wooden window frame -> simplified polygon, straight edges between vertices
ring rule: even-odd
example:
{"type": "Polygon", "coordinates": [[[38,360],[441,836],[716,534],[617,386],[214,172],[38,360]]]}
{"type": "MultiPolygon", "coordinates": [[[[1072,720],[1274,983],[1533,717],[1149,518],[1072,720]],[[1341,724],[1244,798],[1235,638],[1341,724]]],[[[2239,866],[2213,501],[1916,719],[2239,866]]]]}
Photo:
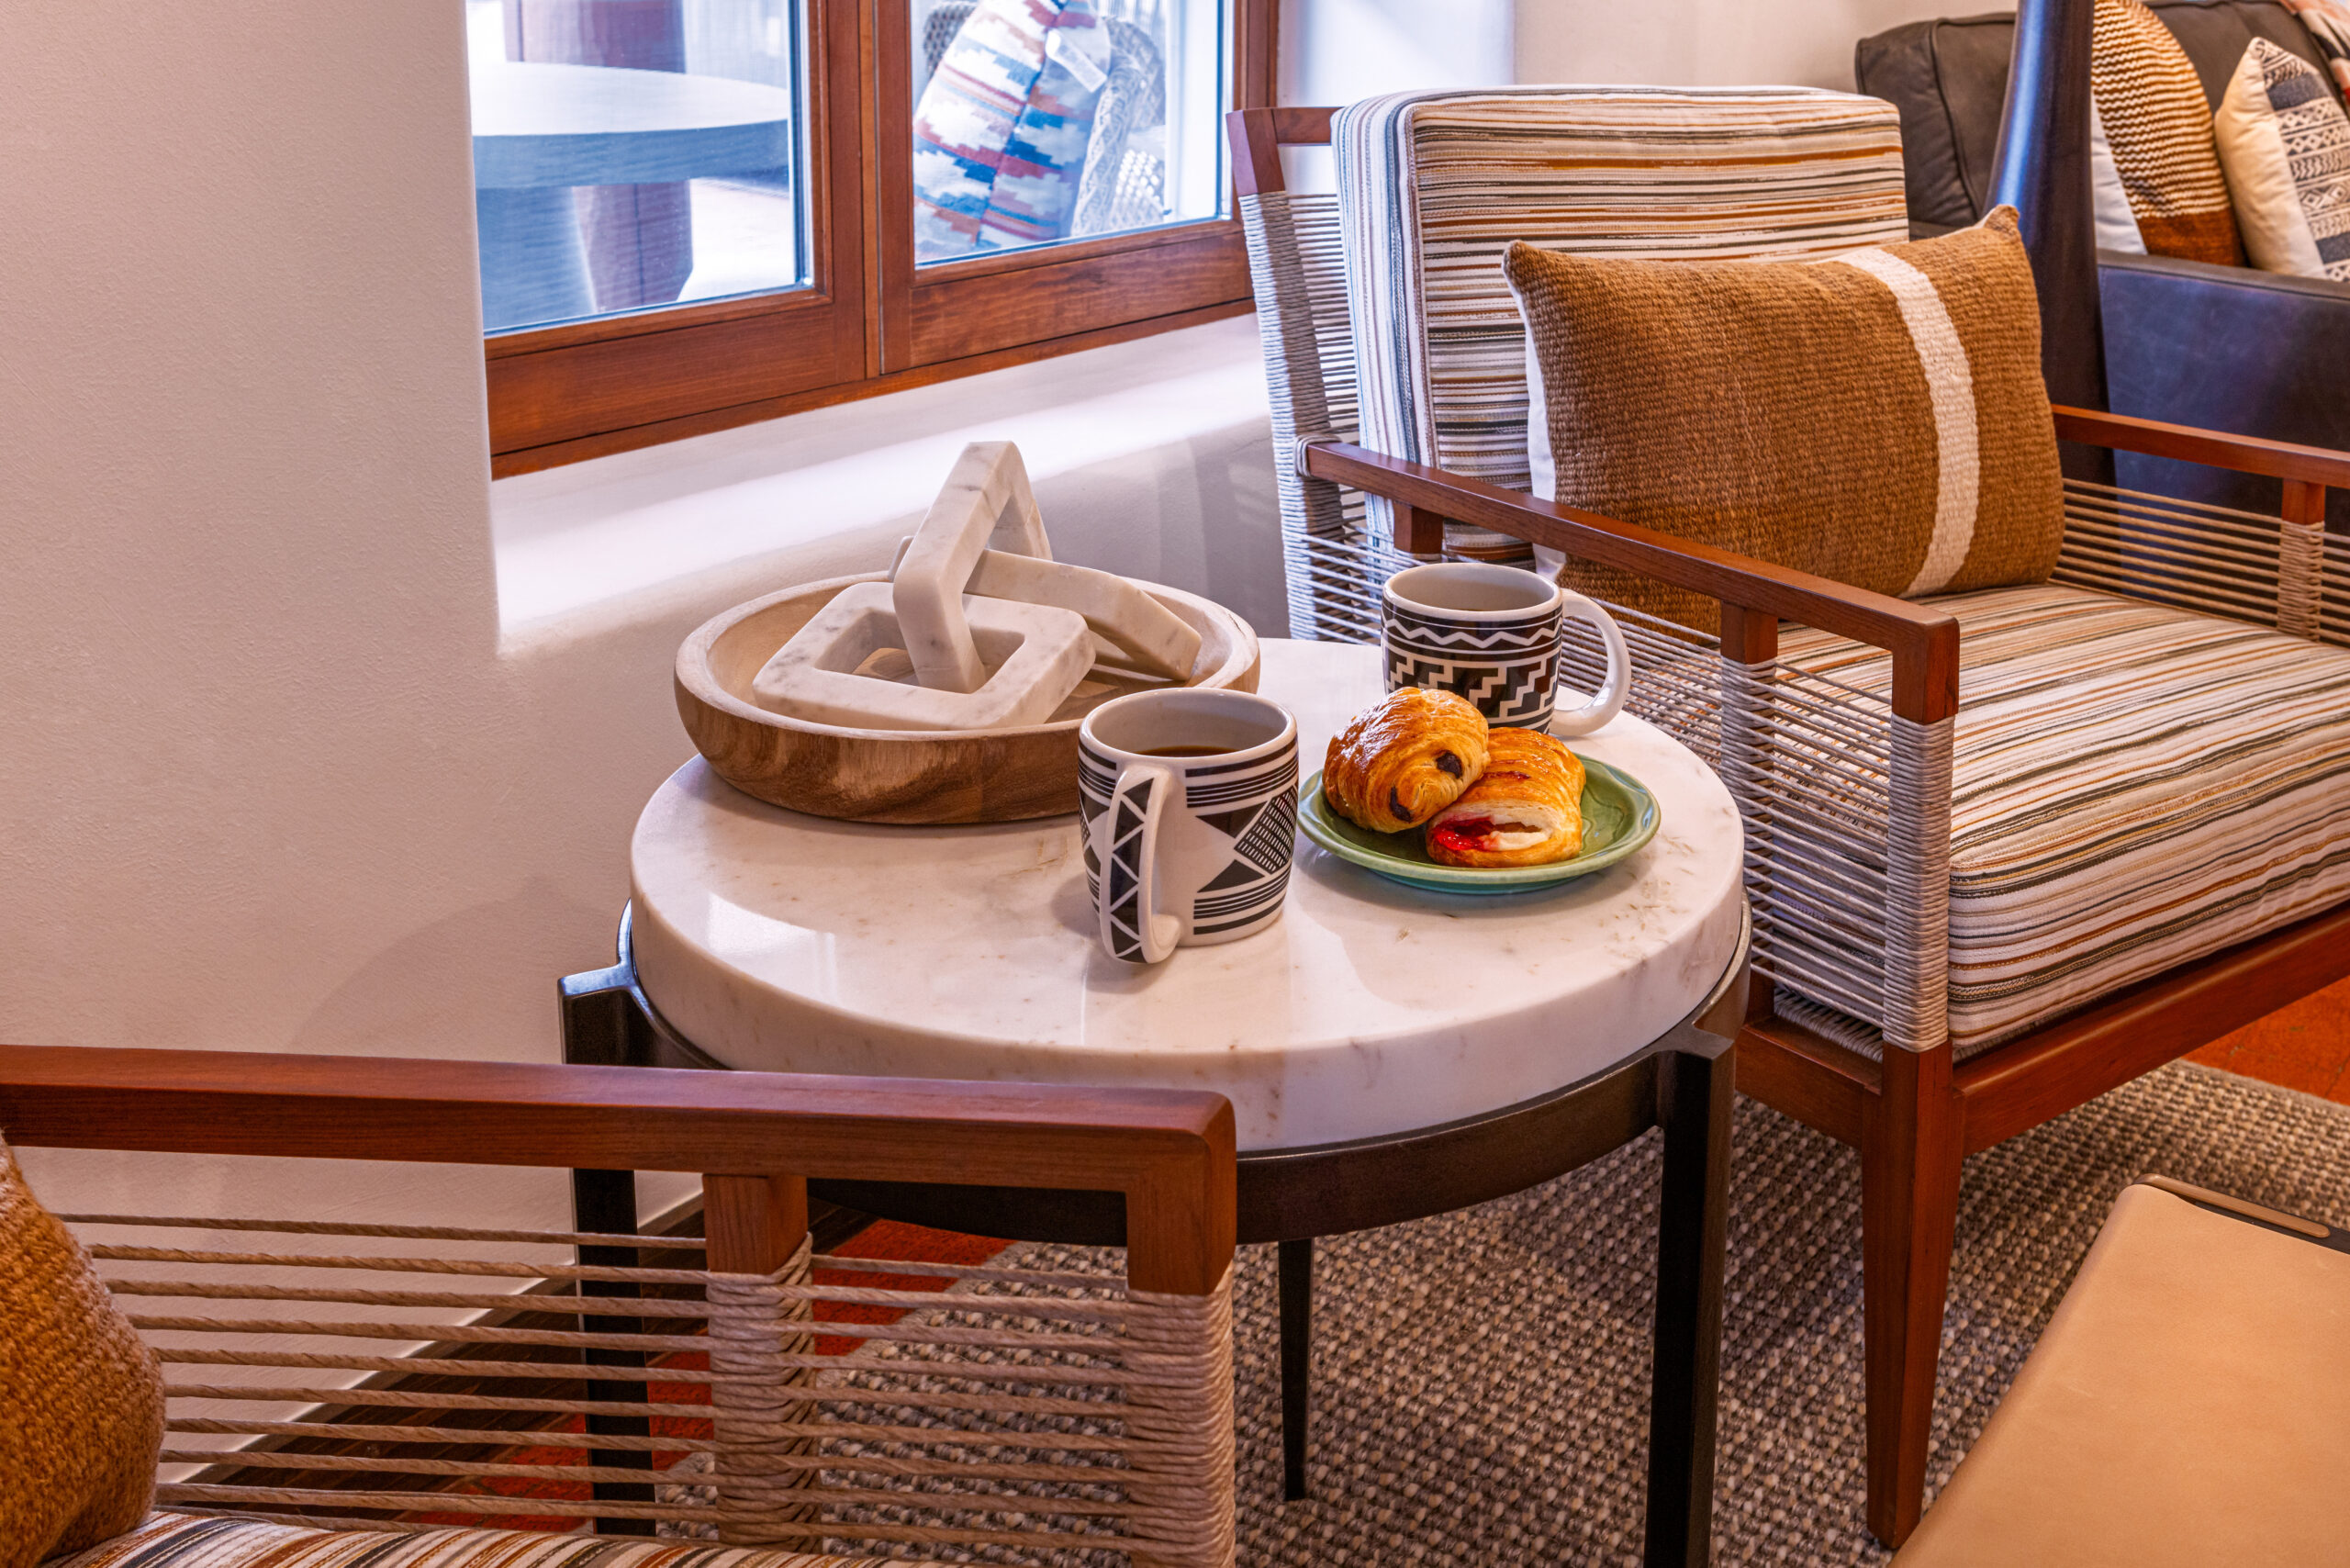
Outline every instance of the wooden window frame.
{"type": "MultiPolygon", "coordinates": [[[[498,334],[484,340],[494,476],[527,472],[1237,315],[1254,308],[1237,213],[1205,220],[918,267],[913,253],[909,0],[808,0],[808,121],[802,175],[811,235],[808,287],[498,334]]],[[[1272,103],[1279,0],[1230,0],[1232,107],[1259,107],[1272,103]]]]}

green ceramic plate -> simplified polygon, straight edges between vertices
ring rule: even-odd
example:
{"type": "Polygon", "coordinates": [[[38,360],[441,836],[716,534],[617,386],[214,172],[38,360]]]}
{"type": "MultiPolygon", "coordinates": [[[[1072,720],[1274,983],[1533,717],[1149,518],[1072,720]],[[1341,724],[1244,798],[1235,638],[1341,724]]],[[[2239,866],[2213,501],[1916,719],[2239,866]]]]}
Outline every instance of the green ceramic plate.
{"type": "Polygon", "coordinates": [[[1333,854],[1397,882],[1452,893],[1495,894],[1527,891],[1576,879],[1609,868],[1644,847],[1660,829],[1661,811],[1655,797],[1635,778],[1607,765],[1585,756],[1586,779],[1581,803],[1585,824],[1583,853],[1566,860],[1523,868],[1477,868],[1443,866],[1427,858],[1418,832],[1387,835],[1362,828],[1330,811],[1323,793],[1318,771],[1300,790],[1300,823],[1310,841],[1333,854]]]}

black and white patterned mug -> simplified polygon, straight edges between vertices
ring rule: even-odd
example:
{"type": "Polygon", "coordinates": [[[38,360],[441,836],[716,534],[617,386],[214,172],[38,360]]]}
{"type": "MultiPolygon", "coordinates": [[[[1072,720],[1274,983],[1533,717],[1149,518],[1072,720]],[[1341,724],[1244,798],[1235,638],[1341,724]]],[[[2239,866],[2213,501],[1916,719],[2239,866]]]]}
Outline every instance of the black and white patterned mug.
{"type": "Polygon", "coordinates": [[[1416,687],[1450,691],[1472,702],[1491,723],[1574,735],[1590,734],[1610,722],[1622,708],[1630,676],[1628,654],[1620,628],[1601,606],[1535,573],[1506,566],[1460,561],[1409,567],[1387,581],[1382,600],[1387,690],[1416,687]],[[1583,707],[1562,713],[1553,711],[1561,622],[1569,616],[1592,623],[1606,646],[1609,671],[1603,688],[1583,707]]]}
{"type": "Polygon", "coordinates": [[[1297,721],[1277,702],[1238,690],[1182,689],[1146,691],[1113,700],[1091,711],[1080,723],[1079,765],[1084,861],[1101,942],[1111,957],[1132,962],[1162,962],[1178,946],[1204,946],[1237,940],[1270,925],[1281,913],[1296,833],[1297,721]]]}

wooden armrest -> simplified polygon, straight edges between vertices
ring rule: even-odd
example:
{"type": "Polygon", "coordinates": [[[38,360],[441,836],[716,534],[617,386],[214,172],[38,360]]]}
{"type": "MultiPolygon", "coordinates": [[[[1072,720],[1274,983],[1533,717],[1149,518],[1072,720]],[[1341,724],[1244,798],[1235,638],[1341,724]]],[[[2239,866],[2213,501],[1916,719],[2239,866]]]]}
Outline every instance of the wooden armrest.
{"type": "Polygon", "coordinates": [[[2056,433],[2061,440],[2333,488],[2350,488],[2350,453],[2188,427],[2059,405],[2054,410],[2056,433]]]}
{"type": "Polygon", "coordinates": [[[355,1057],[0,1046],[0,1134],[17,1145],[146,1151],[772,1175],[1115,1191],[1127,1195],[1130,1260],[1137,1288],[1200,1294],[1214,1288],[1231,1255],[1236,1219],[1234,1119],[1228,1101],[1209,1092],[355,1057]]]}
{"type": "Polygon", "coordinates": [[[1306,474],[1704,594],[1729,607],[1800,622],[1892,652],[1895,662],[1894,710],[1915,722],[1931,723],[1956,711],[1959,633],[1956,621],[1944,611],[1822,578],[1348,444],[1318,442],[1304,447],[1306,474]]]}

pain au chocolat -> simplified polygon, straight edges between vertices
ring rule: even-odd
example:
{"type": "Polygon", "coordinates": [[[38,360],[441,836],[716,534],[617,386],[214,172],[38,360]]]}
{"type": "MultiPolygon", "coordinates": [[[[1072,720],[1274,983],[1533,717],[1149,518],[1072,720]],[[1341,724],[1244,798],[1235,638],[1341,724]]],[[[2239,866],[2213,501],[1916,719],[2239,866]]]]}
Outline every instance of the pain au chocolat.
{"type": "Polygon", "coordinates": [[[1458,799],[1487,766],[1488,723],[1473,705],[1454,693],[1404,687],[1359,715],[1330,743],[1323,775],[1324,792],[1331,808],[1348,820],[1373,832],[1398,833],[1416,827],[1458,799]]]}
{"type": "Polygon", "coordinates": [[[1436,813],[1427,825],[1426,846],[1430,858],[1441,864],[1474,868],[1510,868],[1547,864],[1573,856],[1580,850],[1583,829],[1581,803],[1585,767],[1566,745],[1548,734],[1526,729],[1502,727],[1490,731],[1487,763],[1471,788],[1436,813]]]}

